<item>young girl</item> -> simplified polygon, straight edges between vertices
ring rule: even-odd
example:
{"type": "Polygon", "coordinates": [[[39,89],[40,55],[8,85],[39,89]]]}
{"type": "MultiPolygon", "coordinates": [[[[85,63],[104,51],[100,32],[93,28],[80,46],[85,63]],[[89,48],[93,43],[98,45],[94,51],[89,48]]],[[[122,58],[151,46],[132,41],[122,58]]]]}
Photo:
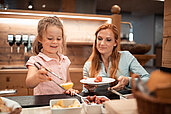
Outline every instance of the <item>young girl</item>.
{"type": "MultiPolygon", "coordinates": [[[[69,73],[70,60],[65,56],[61,53],[64,51],[64,45],[65,43],[63,26],[58,17],[45,17],[39,21],[38,26],[38,34],[33,44],[33,49],[36,56],[31,56],[29,60],[27,61],[26,66],[28,68],[28,72],[26,80],[26,85],[30,88],[34,88],[34,95],[56,94],[60,94],[64,93],[65,91],[58,86],[53,81],[49,81],[52,79],[58,83],[59,84],[65,83],[63,81],[53,75],[49,73],[43,68],[42,67],[39,71],[34,65],[34,63],[37,62],[41,63],[44,67],[46,67],[50,69],[55,73],[62,78],[67,82],[71,82],[70,76],[69,73]]],[[[77,93],[78,93],[78,90],[70,89],[66,91],[66,93],[73,95],[73,91],[77,93]]]]}

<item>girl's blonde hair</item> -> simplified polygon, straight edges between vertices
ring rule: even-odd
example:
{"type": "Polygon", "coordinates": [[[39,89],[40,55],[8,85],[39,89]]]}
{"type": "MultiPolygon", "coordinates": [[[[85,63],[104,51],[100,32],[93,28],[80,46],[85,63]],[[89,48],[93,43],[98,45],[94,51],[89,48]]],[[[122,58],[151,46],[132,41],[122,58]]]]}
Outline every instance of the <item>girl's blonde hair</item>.
{"type": "Polygon", "coordinates": [[[55,17],[45,17],[39,21],[37,30],[38,34],[34,42],[33,43],[33,50],[34,54],[38,55],[37,54],[42,51],[40,50],[44,47],[42,47],[42,43],[38,41],[42,41],[43,37],[43,33],[46,32],[47,28],[47,27],[53,25],[51,26],[56,26],[62,30],[62,40],[63,40],[61,49],[60,50],[61,53],[63,53],[65,48],[65,41],[64,34],[63,25],[58,17],[54,16],[55,17]]]}
{"type": "Polygon", "coordinates": [[[114,34],[115,41],[117,44],[114,48],[113,46],[113,50],[111,56],[111,64],[110,73],[109,73],[111,78],[113,78],[117,79],[117,77],[115,75],[117,71],[120,57],[119,49],[118,44],[118,31],[115,25],[111,24],[104,24],[100,26],[95,33],[95,42],[93,46],[93,50],[91,51],[93,51],[90,57],[89,56],[89,61],[91,61],[90,72],[90,77],[96,77],[100,71],[101,67],[100,61],[101,62],[102,60],[101,55],[97,49],[96,47],[97,43],[97,35],[99,32],[99,31],[107,29],[110,29],[114,34]]]}

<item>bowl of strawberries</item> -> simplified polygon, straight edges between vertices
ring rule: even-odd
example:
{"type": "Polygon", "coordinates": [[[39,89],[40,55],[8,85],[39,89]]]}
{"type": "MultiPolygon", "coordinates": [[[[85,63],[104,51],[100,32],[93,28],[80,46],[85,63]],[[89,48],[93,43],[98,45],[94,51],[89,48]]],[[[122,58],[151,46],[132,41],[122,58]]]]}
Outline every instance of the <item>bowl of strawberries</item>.
{"type": "Polygon", "coordinates": [[[101,114],[105,112],[104,104],[105,102],[111,100],[105,96],[99,96],[93,95],[95,96],[91,96],[83,97],[83,99],[85,99],[89,100],[89,103],[86,102],[88,101],[83,101],[85,102],[81,101],[83,102],[83,106],[84,110],[87,114],[101,114]]]}

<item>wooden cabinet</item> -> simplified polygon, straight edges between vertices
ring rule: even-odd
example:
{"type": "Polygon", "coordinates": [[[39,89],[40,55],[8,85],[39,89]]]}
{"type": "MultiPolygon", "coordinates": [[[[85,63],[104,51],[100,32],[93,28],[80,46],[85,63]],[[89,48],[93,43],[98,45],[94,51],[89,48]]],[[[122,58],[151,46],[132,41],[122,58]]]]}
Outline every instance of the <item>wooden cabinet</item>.
{"type": "MultiPolygon", "coordinates": [[[[9,89],[15,89],[17,90],[17,94],[11,96],[22,96],[33,95],[33,89],[27,88],[26,85],[25,81],[27,74],[27,69],[9,69],[7,70],[0,70],[0,90],[9,89]]],[[[82,89],[82,83],[81,85],[80,81],[82,78],[82,68],[71,68],[69,69],[70,73],[71,79],[74,84],[74,89],[76,89],[80,91],[81,93],[82,89]]]]}
{"type": "Polygon", "coordinates": [[[9,70],[0,70],[0,90],[9,89],[15,89],[17,90],[17,94],[15,94],[16,96],[31,95],[33,94],[32,90],[26,87],[25,81],[27,73],[27,70],[25,69],[19,69],[15,70],[11,69],[9,70]]]}

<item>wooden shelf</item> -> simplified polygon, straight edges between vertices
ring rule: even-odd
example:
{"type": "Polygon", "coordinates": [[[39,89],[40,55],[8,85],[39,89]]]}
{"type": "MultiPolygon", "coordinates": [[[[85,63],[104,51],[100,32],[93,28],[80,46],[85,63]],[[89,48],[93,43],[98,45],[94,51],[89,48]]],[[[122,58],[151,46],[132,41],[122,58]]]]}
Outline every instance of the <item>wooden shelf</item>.
{"type": "Polygon", "coordinates": [[[156,55],[155,54],[149,55],[144,55],[134,54],[134,56],[139,62],[143,67],[150,59],[155,59],[156,57],[156,55]]]}
{"type": "Polygon", "coordinates": [[[67,45],[86,45],[84,46],[89,45],[91,45],[89,46],[93,45],[93,42],[67,42],[67,45]]]}

